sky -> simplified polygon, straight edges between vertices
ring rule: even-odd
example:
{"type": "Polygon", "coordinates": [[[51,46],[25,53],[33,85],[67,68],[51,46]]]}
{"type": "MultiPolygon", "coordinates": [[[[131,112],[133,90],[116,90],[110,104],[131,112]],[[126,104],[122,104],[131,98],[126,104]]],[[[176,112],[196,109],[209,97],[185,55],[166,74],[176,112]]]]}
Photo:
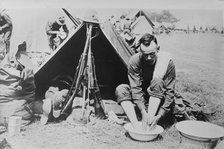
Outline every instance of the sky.
{"type": "Polygon", "coordinates": [[[117,14],[121,13],[126,9],[141,9],[156,10],[160,11],[163,9],[170,10],[172,14],[179,19],[181,19],[181,23],[185,25],[188,24],[192,25],[195,24],[203,24],[203,26],[206,24],[223,26],[224,22],[224,0],[0,0],[0,8],[6,8],[10,14],[13,19],[14,25],[14,33],[12,37],[12,41],[15,46],[22,40],[26,40],[27,39],[31,40],[33,47],[37,46],[43,46],[37,49],[44,49],[47,45],[47,41],[46,36],[44,30],[46,23],[48,19],[55,15],[55,10],[63,7],[70,11],[73,14],[79,17],[83,17],[83,10],[87,10],[94,9],[98,11],[99,18],[104,18],[113,14],[117,14]],[[32,38],[38,36],[42,38],[34,39],[32,38]],[[37,44],[42,43],[44,44],[37,44]]]}
{"type": "Polygon", "coordinates": [[[201,26],[201,27],[205,28],[207,26],[214,26],[220,29],[223,25],[223,14],[222,10],[218,10],[204,9],[199,9],[201,10],[195,9],[190,10],[186,9],[173,9],[169,11],[177,18],[180,19],[180,24],[187,25],[188,25],[191,27],[196,26],[197,28],[201,26]]]}
{"type": "MultiPolygon", "coordinates": [[[[222,18],[216,17],[218,15],[212,12],[212,14],[207,13],[205,13],[209,15],[204,17],[202,13],[198,12],[203,16],[201,17],[195,12],[191,14],[184,13],[184,12],[177,14],[177,15],[181,17],[184,21],[190,20],[192,23],[192,19],[195,23],[198,19],[198,21],[205,21],[204,19],[207,18],[211,18],[210,20],[206,19],[206,21],[214,22],[219,22],[218,19],[222,21],[222,24],[224,24],[224,0],[1,0],[0,3],[0,7],[17,8],[59,8],[63,7],[72,9],[73,8],[128,8],[132,8],[153,9],[163,9],[196,10],[219,10],[223,12],[222,14],[222,18]],[[195,15],[191,19],[187,17],[191,15],[195,15]],[[184,20],[184,17],[187,18],[184,20]]],[[[104,13],[106,12],[102,13],[99,13],[99,15],[108,15],[104,13]]],[[[104,16],[99,16],[102,17],[104,16]]]]}
{"type": "Polygon", "coordinates": [[[5,6],[10,7],[40,7],[44,8],[49,7],[62,7],[85,8],[137,8],[135,7],[142,8],[164,8],[168,9],[173,8],[179,8],[181,9],[186,8],[193,9],[191,8],[209,9],[213,9],[222,8],[224,0],[1,0],[2,5],[5,7],[5,6]]]}

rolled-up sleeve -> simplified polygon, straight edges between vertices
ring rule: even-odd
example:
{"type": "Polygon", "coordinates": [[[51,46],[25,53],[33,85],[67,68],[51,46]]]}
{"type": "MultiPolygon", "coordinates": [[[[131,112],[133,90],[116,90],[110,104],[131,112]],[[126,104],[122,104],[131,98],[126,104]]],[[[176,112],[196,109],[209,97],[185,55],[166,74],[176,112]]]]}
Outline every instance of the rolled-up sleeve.
{"type": "Polygon", "coordinates": [[[142,78],[140,74],[141,74],[141,70],[139,66],[138,56],[140,55],[135,55],[132,57],[131,58],[129,62],[128,71],[128,76],[130,84],[132,96],[133,101],[135,102],[140,110],[145,109],[145,105],[144,92],[142,90],[142,78]]]}
{"type": "Polygon", "coordinates": [[[172,60],[170,60],[165,76],[164,75],[163,79],[156,78],[151,81],[151,84],[147,91],[148,91],[149,95],[155,97],[162,99],[162,103],[161,108],[165,110],[166,112],[170,111],[174,102],[175,90],[174,92],[175,86],[175,81],[176,77],[175,66],[172,60]]]}

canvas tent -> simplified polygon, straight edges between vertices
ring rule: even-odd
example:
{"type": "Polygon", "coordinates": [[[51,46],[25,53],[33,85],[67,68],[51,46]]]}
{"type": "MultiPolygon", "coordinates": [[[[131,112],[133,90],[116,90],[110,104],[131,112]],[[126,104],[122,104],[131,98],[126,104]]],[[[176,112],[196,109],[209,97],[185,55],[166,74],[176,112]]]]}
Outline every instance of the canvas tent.
{"type": "Polygon", "coordinates": [[[131,30],[132,32],[136,37],[137,42],[141,36],[145,33],[149,33],[152,34],[154,29],[154,25],[155,26],[152,21],[151,21],[149,17],[149,13],[143,10],[139,10],[134,12],[127,16],[130,18],[134,21],[132,25],[131,26],[131,30]]]}
{"type": "MultiPolygon", "coordinates": [[[[99,35],[91,41],[93,55],[95,60],[96,74],[101,93],[103,99],[114,99],[114,93],[116,86],[122,83],[128,83],[127,72],[127,64],[129,59],[132,54],[129,48],[113,28],[111,24],[107,23],[103,27],[99,25],[97,29],[94,29],[99,31],[99,35]]],[[[59,46],[51,57],[36,70],[35,74],[36,92],[37,98],[43,98],[45,92],[48,88],[54,78],[60,75],[68,75],[74,78],[75,71],[84,48],[86,40],[86,23],[82,23],[77,30],[73,33],[59,46]]]]}
{"type": "Polygon", "coordinates": [[[138,17],[143,16],[144,16],[151,26],[154,26],[153,22],[150,20],[150,16],[149,12],[148,12],[144,10],[136,10],[138,11],[134,11],[127,16],[128,17],[132,19],[134,22],[138,17]]]}
{"type": "Polygon", "coordinates": [[[152,35],[153,30],[153,26],[150,25],[147,20],[144,16],[140,16],[132,25],[131,30],[132,28],[132,34],[133,32],[136,36],[140,36],[144,34],[145,33],[151,33],[152,35]]]}

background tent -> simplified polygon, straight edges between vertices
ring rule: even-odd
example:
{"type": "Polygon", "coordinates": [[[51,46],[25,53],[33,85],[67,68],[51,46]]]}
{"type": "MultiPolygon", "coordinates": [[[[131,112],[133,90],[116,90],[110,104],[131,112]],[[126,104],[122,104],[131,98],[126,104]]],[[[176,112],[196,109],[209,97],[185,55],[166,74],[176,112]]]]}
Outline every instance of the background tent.
{"type": "Polygon", "coordinates": [[[152,21],[150,20],[150,16],[149,12],[142,10],[137,10],[139,11],[135,11],[129,14],[127,17],[131,18],[134,22],[141,16],[144,16],[148,23],[153,27],[154,25],[152,21]]]}
{"type": "Polygon", "coordinates": [[[143,34],[148,33],[152,34],[154,29],[152,25],[151,27],[151,23],[150,25],[147,20],[144,16],[140,16],[132,25],[131,29],[135,36],[138,37],[138,40],[143,34]]]}
{"type": "Polygon", "coordinates": [[[151,20],[150,20],[149,16],[150,16],[148,12],[141,10],[137,10],[139,11],[135,11],[129,14],[127,17],[131,18],[131,19],[133,22],[131,26],[131,31],[136,37],[136,41],[138,41],[144,33],[148,33],[152,34],[154,29],[154,25],[155,26],[151,20]]]}
{"type": "MultiPolygon", "coordinates": [[[[99,30],[99,35],[92,40],[92,50],[95,61],[96,70],[96,74],[100,88],[102,96],[102,98],[107,99],[114,99],[114,95],[115,89],[119,84],[124,83],[128,83],[127,72],[127,68],[126,66],[130,56],[131,56],[130,50],[121,43],[116,36],[114,32],[109,32],[112,34],[105,35],[106,31],[109,33],[108,30],[103,31],[99,25],[98,28],[93,30],[99,30]],[[113,39],[112,43],[109,39],[113,39]]],[[[43,98],[45,92],[48,88],[52,80],[59,75],[63,76],[64,75],[68,75],[72,77],[74,76],[80,57],[83,51],[86,39],[86,25],[84,22],[77,31],[70,36],[62,43],[51,57],[44,63],[40,67],[35,73],[36,93],[38,98],[43,98]]],[[[110,28],[105,26],[104,28],[110,28]]]]}

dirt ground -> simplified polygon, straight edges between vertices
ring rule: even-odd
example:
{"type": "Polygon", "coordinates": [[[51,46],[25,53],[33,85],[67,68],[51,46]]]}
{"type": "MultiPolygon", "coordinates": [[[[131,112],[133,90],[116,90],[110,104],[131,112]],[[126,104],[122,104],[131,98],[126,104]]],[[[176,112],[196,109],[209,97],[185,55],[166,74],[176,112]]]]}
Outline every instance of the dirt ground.
{"type": "MultiPolygon", "coordinates": [[[[135,148],[168,149],[189,148],[198,149],[199,146],[188,142],[184,140],[177,130],[174,125],[164,131],[158,138],[153,141],[147,142],[141,142],[131,139],[123,127],[123,126],[115,123],[111,123],[106,120],[95,120],[97,119],[91,121],[88,125],[80,126],[75,126],[64,121],[57,123],[50,123],[44,126],[38,121],[28,126],[24,127],[21,133],[15,136],[11,137],[7,133],[0,134],[0,138],[6,138],[12,147],[14,149],[71,149],[75,148],[79,149],[110,148],[120,148],[137,149],[135,148]]],[[[223,116],[224,106],[224,90],[222,87],[224,84],[224,77],[223,79],[224,70],[222,66],[224,66],[224,62],[223,58],[224,54],[222,48],[224,41],[220,34],[203,34],[189,35],[181,33],[182,34],[161,35],[157,37],[162,50],[166,50],[172,53],[174,61],[176,65],[177,73],[177,90],[186,98],[188,98],[219,106],[215,116],[214,114],[213,122],[224,127],[224,121],[223,116]]],[[[223,143],[219,143],[217,147],[219,149],[224,148],[223,143]]]]}
{"type": "Polygon", "coordinates": [[[47,125],[43,126],[38,122],[35,123],[27,127],[17,136],[9,137],[7,133],[3,134],[8,138],[7,140],[11,145],[15,149],[59,149],[64,148],[68,149],[79,148],[123,148],[144,148],[148,147],[155,148],[178,148],[179,143],[180,139],[180,136],[177,131],[173,128],[165,132],[154,141],[152,142],[140,142],[132,140],[125,131],[123,127],[117,124],[111,123],[105,120],[95,120],[95,122],[92,122],[87,125],[82,126],[78,126],[72,125],[66,122],[56,123],[51,123],[47,125]]]}
{"type": "Polygon", "coordinates": [[[123,148],[132,149],[141,148],[164,149],[177,149],[181,148],[186,149],[204,149],[201,145],[205,144],[191,143],[190,141],[183,138],[182,137],[177,130],[174,125],[166,130],[153,141],[145,142],[141,142],[133,140],[125,130],[122,125],[115,124],[110,122],[106,120],[94,120],[87,125],[73,125],[65,121],[58,123],[50,123],[44,126],[38,121],[24,128],[20,134],[10,137],[7,132],[2,135],[7,139],[13,149],[73,149],[75,148],[80,149],[111,148],[123,148]]]}

